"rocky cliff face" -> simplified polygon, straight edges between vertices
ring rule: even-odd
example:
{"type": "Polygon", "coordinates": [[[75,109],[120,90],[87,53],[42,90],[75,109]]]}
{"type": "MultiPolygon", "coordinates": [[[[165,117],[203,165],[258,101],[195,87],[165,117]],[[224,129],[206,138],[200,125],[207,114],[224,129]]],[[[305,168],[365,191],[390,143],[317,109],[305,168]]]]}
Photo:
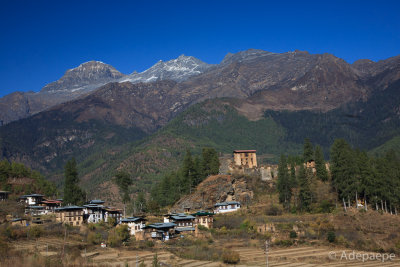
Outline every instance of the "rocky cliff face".
{"type": "Polygon", "coordinates": [[[213,209],[215,203],[227,201],[238,201],[245,205],[250,202],[254,194],[248,185],[245,176],[236,178],[230,175],[216,175],[214,176],[210,176],[197,186],[196,191],[192,194],[185,196],[174,205],[172,209],[173,212],[183,212],[183,207],[189,207],[193,210],[204,209],[213,209]]]}

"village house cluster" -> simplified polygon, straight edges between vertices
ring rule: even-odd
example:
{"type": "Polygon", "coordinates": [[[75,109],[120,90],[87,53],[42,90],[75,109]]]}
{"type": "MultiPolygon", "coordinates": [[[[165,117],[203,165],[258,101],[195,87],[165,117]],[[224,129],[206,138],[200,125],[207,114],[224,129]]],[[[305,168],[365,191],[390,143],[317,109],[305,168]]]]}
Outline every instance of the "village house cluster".
{"type": "MultiPolygon", "coordinates": [[[[27,226],[30,224],[42,224],[48,222],[42,219],[42,215],[55,214],[55,221],[72,226],[81,226],[84,224],[93,223],[108,222],[112,217],[118,228],[121,225],[127,225],[130,235],[135,236],[136,240],[148,240],[152,239],[167,240],[188,233],[195,233],[199,227],[213,228],[214,214],[219,213],[233,212],[240,208],[240,203],[236,201],[217,203],[213,212],[201,210],[191,214],[187,209],[185,213],[176,213],[164,214],[162,222],[148,223],[146,218],[141,216],[133,217],[124,217],[121,209],[107,206],[104,201],[98,199],[92,200],[81,206],[71,205],[63,206],[63,199],[47,199],[44,195],[38,194],[30,194],[19,197],[19,202],[25,204],[25,215],[31,216],[30,222],[24,218],[8,218],[13,225],[27,226]]],[[[4,191],[0,193],[1,200],[6,200],[9,193],[4,191]]]]}

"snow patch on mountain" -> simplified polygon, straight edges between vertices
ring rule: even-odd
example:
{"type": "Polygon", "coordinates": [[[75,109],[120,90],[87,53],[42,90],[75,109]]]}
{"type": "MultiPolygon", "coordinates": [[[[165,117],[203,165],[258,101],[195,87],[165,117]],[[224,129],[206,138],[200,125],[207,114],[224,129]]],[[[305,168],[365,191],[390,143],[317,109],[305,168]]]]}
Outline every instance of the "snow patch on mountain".
{"type": "Polygon", "coordinates": [[[165,79],[173,80],[178,82],[183,81],[194,75],[198,75],[204,72],[208,69],[213,66],[193,57],[189,56],[182,55],[175,59],[165,62],[161,60],[154,65],[150,68],[140,73],[133,73],[119,80],[119,82],[126,82],[128,81],[132,83],[147,82],[151,82],[159,80],[167,80],[165,79]]]}

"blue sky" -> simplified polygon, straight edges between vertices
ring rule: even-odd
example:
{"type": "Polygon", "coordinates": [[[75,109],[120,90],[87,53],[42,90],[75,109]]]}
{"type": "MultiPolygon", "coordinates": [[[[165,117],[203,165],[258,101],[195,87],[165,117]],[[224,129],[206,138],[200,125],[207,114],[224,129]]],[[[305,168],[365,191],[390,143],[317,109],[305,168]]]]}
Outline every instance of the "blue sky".
{"type": "Polygon", "coordinates": [[[66,70],[89,60],[99,60],[112,65],[122,72],[128,74],[135,70],[142,71],[148,68],[159,60],[169,60],[182,54],[194,56],[208,63],[219,63],[228,52],[236,52],[252,48],[261,49],[273,52],[285,52],[297,49],[317,53],[331,53],[351,63],[357,59],[368,58],[376,61],[400,54],[400,1],[241,1],[189,1],[70,1],[31,1],[3,0],[0,10],[1,35],[0,50],[0,96],[16,91],[38,91],[46,84],[60,78],[66,70]]]}

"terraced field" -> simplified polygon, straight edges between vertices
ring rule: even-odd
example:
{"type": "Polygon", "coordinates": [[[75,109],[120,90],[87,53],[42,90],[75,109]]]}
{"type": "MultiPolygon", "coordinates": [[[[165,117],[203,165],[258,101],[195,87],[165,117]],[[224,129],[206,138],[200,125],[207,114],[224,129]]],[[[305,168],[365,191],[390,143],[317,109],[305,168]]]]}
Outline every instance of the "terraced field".
{"type": "MultiPolygon", "coordinates": [[[[368,261],[362,262],[362,260],[346,260],[345,258],[341,259],[341,257],[343,250],[333,250],[329,248],[319,247],[298,247],[294,248],[275,248],[270,250],[268,254],[269,264],[270,267],[280,266],[297,267],[318,267],[322,266],[337,267],[342,267],[346,266],[359,267],[366,266],[370,267],[393,266],[400,266],[400,259],[396,258],[392,261],[385,262],[379,261],[368,261]]],[[[265,252],[260,249],[254,248],[234,248],[240,255],[241,263],[245,266],[266,266],[266,257],[265,252]]],[[[346,255],[348,256],[354,251],[350,250],[345,250],[346,255]]]]}
{"type": "MultiPolygon", "coordinates": [[[[400,266],[400,259],[396,258],[392,261],[383,262],[379,261],[368,261],[364,262],[355,260],[350,260],[340,259],[343,251],[338,249],[334,250],[328,247],[318,247],[302,246],[304,247],[284,248],[271,248],[268,254],[269,264],[270,267],[281,267],[285,266],[292,267],[318,267],[322,266],[333,267],[343,267],[347,266],[354,267],[363,267],[400,266]]],[[[112,267],[131,266],[136,266],[142,262],[150,267],[156,252],[152,251],[130,250],[122,250],[110,248],[96,248],[98,249],[86,253],[82,251],[82,257],[87,259],[87,262],[96,266],[112,267]]],[[[15,248],[23,250],[29,250],[33,249],[40,252],[44,256],[52,256],[58,254],[64,243],[58,239],[51,239],[47,238],[34,241],[30,241],[16,242],[13,244],[15,248]]],[[[200,267],[217,267],[226,265],[220,262],[203,261],[184,259],[180,258],[165,250],[159,249],[157,253],[158,260],[165,266],[200,267]]],[[[264,251],[258,248],[236,246],[231,248],[240,254],[240,264],[236,265],[237,267],[252,266],[266,266],[266,256],[264,251]]],[[[65,244],[72,245],[78,245],[79,241],[69,241],[65,244]]],[[[350,255],[353,250],[345,250],[346,255],[350,255]]]]}

